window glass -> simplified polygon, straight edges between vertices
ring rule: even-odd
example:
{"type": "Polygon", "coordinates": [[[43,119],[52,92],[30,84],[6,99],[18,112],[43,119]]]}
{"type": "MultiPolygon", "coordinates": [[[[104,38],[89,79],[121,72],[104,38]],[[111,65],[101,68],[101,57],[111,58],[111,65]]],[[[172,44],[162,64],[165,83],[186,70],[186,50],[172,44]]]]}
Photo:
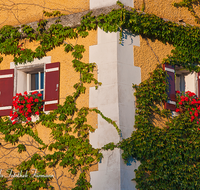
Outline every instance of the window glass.
{"type": "Polygon", "coordinates": [[[44,92],[43,91],[39,92],[43,95],[41,97],[43,101],[44,97],[44,92]]]}
{"type": "Polygon", "coordinates": [[[185,76],[182,74],[178,74],[176,75],[175,86],[175,90],[178,91],[185,92],[185,76]]]}
{"type": "Polygon", "coordinates": [[[39,74],[37,73],[33,73],[35,74],[31,74],[31,90],[38,90],[39,88],[39,74]]]}
{"type": "Polygon", "coordinates": [[[40,86],[42,86],[39,88],[44,89],[44,72],[39,73],[41,74],[41,78],[40,76],[41,81],[39,82],[41,82],[40,86]]]}

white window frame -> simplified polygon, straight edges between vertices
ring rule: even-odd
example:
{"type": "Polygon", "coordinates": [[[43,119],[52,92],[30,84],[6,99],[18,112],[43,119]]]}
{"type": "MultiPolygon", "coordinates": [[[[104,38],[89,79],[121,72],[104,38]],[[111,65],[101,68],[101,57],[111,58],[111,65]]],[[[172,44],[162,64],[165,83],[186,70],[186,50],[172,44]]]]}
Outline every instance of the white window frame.
{"type": "Polygon", "coordinates": [[[198,84],[197,73],[195,72],[190,72],[187,70],[182,69],[180,68],[176,68],[175,71],[176,71],[175,74],[176,75],[175,78],[175,88],[176,92],[178,90],[182,92],[183,90],[184,92],[189,91],[194,92],[197,96],[198,92],[198,84]],[[178,74],[180,77],[180,84],[178,84],[177,77],[178,74]],[[177,85],[180,85],[178,88],[177,85]]]}
{"type": "MultiPolygon", "coordinates": [[[[35,72],[27,73],[27,93],[30,94],[35,91],[39,91],[41,94],[41,90],[43,93],[43,97],[45,92],[44,87],[42,90],[41,87],[41,73],[44,72],[45,74],[44,70],[40,70],[42,71],[35,72]],[[36,90],[31,90],[31,74],[35,74],[38,73],[39,75],[39,79],[38,80],[39,84],[39,88],[36,90]]],[[[44,83],[43,88],[45,85],[44,83]]],[[[44,82],[45,84],[45,79],[44,82]]]]}
{"type": "Polygon", "coordinates": [[[32,91],[28,89],[30,89],[30,74],[28,73],[34,73],[42,71],[44,71],[44,84],[43,97],[45,97],[45,64],[51,63],[51,56],[47,56],[40,59],[34,59],[34,61],[32,62],[28,62],[25,64],[21,64],[15,65],[14,61],[10,63],[10,69],[14,69],[14,87],[13,96],[17,95],[15,94],[18,93],[22,93],[22,95],[25,91],[29,92],[32,91]]]}

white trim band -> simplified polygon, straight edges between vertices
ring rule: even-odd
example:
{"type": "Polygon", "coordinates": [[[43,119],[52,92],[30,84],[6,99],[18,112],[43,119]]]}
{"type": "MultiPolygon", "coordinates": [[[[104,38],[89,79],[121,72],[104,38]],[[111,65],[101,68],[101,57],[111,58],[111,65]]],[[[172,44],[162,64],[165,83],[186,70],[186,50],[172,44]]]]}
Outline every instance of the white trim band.
{"type": "Polygon", "coordinates": [[[0,107],[0,110],[7,110],[12,109],[12,106],[3,106],[5,107],[0,107]]]}
{"type": "Polygon", "coordinates": [[[165,69],[166,71],[175,73],[175,70],[170,68],[165,67],[165,69]]]}
{"type": "Polygon", "coordinates": [[[58,100],[55,100],[51,101],[45,101],[44,105],[45,103],[45,105],[54,104],[58,103],[58,100]]]}
{"type": "Polygon", "coordinates": [[[176,105],[176,102],[174,101],[168,100],[167,103],[171,104],[176,105]]]}
{"type": "Polygon", "coordinates": [[[8,74],[4,75],[0,75],[0,78],[9,78],[13,77],[13,74],[8,74]]]}
{"type": "Polygon", "coordinates": [[[54,67],[56,68],[45,69],[45,72],[49,72],[58,71],[59,69],[59,67],[54,67]]]}

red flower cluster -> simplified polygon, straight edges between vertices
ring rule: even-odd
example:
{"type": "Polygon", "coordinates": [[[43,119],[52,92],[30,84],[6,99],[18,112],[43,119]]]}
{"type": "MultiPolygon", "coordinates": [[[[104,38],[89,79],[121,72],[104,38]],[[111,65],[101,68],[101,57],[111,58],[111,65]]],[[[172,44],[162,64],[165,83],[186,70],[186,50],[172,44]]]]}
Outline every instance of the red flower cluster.
{"type": "MultiPolygon", "coordinates": [[[[180,110],[181,108],[185,110],[186,113],[187,111],[190,117],[191,122],[195,122],[195,123],[199,124],[200,120],[200,99],[198,98],[197,97],[195,93],[188,91],[184,94],[186,95],[180,93],[180,91],[176,91],[177,95],[177,101],[178,99],[177,105],[176,112],[180,112],[180,110]]],[[[198,129],[199,131],[199,128],[198,129]]]]}
{"type": "Polygon", "coordinates": [[[43,95],[41,94],[36,91],[30,94],[29,96],[25,91],[23,96],[21,93],[17,93],[16,96],[13,97],[13,104],[12,102],[15,112],[11,111],[10,115],[12,123],[14,124],[18,122],[19,121],[25,121],[27,124],[30,120],[31,122],[31,115],[39,115],[39,114],[42,110],[43,106],[43,102],[41,96],[43,95]]]}

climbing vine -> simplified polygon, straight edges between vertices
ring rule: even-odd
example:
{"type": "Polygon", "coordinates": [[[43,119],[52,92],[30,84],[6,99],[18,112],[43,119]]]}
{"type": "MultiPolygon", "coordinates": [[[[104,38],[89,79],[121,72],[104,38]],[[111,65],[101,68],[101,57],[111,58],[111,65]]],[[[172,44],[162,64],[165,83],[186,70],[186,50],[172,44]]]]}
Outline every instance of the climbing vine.
{"type": "MultiPolygon", "coordinates": [[[[29,159],[22,162],[17,169],[24,172],[28,171],[27,175],[31,177],[31,169],[35,167],[41,175],[45,175],[47,171],[46,168],[56,168],[58,165],[64,168],[69,168],[69,172],[73,175],[79,175],[74,189],[89,189],[91,186],[87,179],[87,173],[92,165],[100,161],[102,155],[99,149],[94,149],[90,144],[88,139],[89,133],[95,131],[94,127],[87,123],[87,117],[90,112],[95,112],[99,114],[116,128],[119,134],[121,133],[115,122],[104,116],[98,109],[90,109],[86,107],[77,108],[77,100],[81,94],[85,93],[87,83],[94,83],[97,89],[101,83],[96,80],[93,73],[95,67],[95,63],[85,63],[81,61],[85,49],[83,45],[66,43],[65,39],[76,39],[80,37],[84,38],[88,36],[88,31],[95,29],[98,27],[102,28],[105,32],[114,32],[127,30],[135,34],[139,34],[150,39],[157,39],[164,43],[172,44],[175,47],[163,62],[171,65],[180,66],[191,71],[199,72],[200,48],[200,29],[195,26],[184,26],[169,21],[165,21],[155,15],[140,13],[132,9],[128,9],[118,1],[120,8],[105,15],[93,16],[91,12],[82,17],[81,24],[77,28],[65,27],[58,20],[47,29],[46,26],[48,20],[40,20],[36,30],[27,25],[22,25],[22,33],[19,29],[12,26],[4,26],[0,31],[0,54],[13,55],[15,64],[19,64],[33,61],[36,58],[42,58],[51,50],[62,45],[65,52],[73,54],[73,66],[76,72],[80,73],[80,79],[74,86],[75,92],[71,95],[67,96],[63,105],[59,105],[57,109],[48,114],[40,113],[40,118],[37,122],[17,123],[13,124],[8,117],[0,118],[0,131],[4,136],[4,140],[14,145],[18,144],[17,148],[20,153],[26,151],[26,145],[19,143],[19,139],[25,135],[32,137],[38,144],[38,150],[48,150],[50,153],[42,155],[37,152],[29,159]],[[37,124],[41,124],[50,130],[53,141],[49,144],[45,144],[38,136],[37,132],[33,131],[33,127],[37,124]],[[39,46],[34,50],[26,48],[22,48],[21,39],[26,37],[30,41],[40,41],[39,46]]],[[[192,117],[183,112],[177,117],[172,118],[171,113],[167,110],[163,109],[163,104],[167,99],[167,85],[166,72],[159,66],[151,75],[148,81],[143,82],[138,86],[134,84],[137,107],[135,126],[136,129],[130,138],[124,140],[118,144],[110,143],[103,147],[104,150],[111,149],[118,147],[124,150],[123,157],[127,163],[131,155],[142,163],[136,171],[136,176],[137,188],[142,189],[199,189],[199,173],[200,161],[199,146],[200,140],[199,136],[198,123],[194,123],[187,119],[192,117]],[[163,127],[155,126],[153,123],[154,114],[158,114],[161,118],[166,119],[166,125],[163,127]]],[[[49,182],[52,178],[29,178],[15,178],[8,186],[6,178],[1,178],[0,182],[2,188],[13,189],[28,189],[53,188],[49,182]]],[[[61,16],[60,12],[49,13],[45,12],[45,16],[61,16]]],[[[185,4],[175,4],[175,6],[184,6],[195,1],[184,1],[185,4]]]]}
{"type": "MultiPolygon", "coordinates": [[[[135,123],[136,131],[133,132],[131,137],[122,141],[118,146],[124,150],[123,157],[128,163],[131,156],[141,162],[141,164],[136,171],[136,178],[134,179],[137,183],[136,188],[141,189],[199,189],[200,187],[199,181],[200,157],[199,151],[200,141],[200,136],[199,125],[197,121],[191,121],[191,112],[188,108],[188,106],[191,108],[195,106],[195,110],[192,111],[192,115],[196,113],[195,111],[197,107],[193,104],[189,105],[186,103],[185,111],[180,113],[180,114],[172,119],[170,111],[163,109],[162,104],[167,99],[165,91],[167,87],[166,74],[159,66],[152,74],[148,81],[142,82],[139,86],[135,85],[133,86],[136,90],[135,94],[137,106],[137,113],[135,123]],[[155,113],[159,115],[161,119],[166,121],[164,126],[160,126],[160,122],[156,124],[152,121],[155,119],[155,113]]],[[[188,101],[184,97],[184,101],[188,101]]],[[[178,113],[181,110],[177,110],[178,113]]]]}
{"type": "Polygon", "coordinates": [[[184,0],[178,3],[173,3],[173,6],[176,7],[186,7],[195,18],[195,20],[198,24],[200,23],[200,19],[198,15],[196,13],[194,9],[194,5],[198,5],[199,4],[199,0],[184,0]]]}

